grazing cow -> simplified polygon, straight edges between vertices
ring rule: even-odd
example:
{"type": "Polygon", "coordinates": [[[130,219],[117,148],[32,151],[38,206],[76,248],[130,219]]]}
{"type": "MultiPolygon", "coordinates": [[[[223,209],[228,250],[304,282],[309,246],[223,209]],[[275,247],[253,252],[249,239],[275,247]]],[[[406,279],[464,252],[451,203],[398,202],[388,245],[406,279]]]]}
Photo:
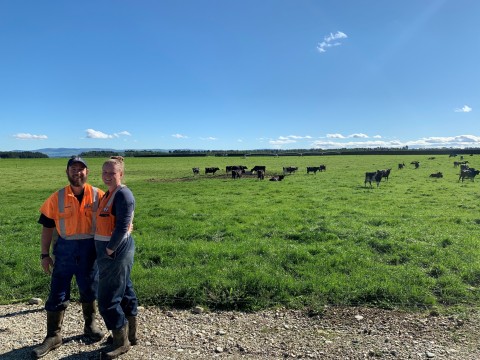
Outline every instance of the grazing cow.
{"type": "Polygon", "coordinates": [[[217,167],[206,167],[205,170],[205,174],[213,173],[212,174],[214,175],[217,170],[218,172],[219,168],[217,167]]]}
{"type": "Polygon", "coordinates": [[[418,161],[413,161],[409,164],[411,164],[415,166],[415,169],[418,169],[420,165],[420,162],[418,161]]]}
{"type": "Polygon", "coordinates": [[[374,181],[377,183],[377,187],[378,187],[381,181],[382,177],[382,171],[380,170],[375,171],[377,172],[366,172],[365,175],[365,188],[367,181],[370,185],[370,187],[374,187],[372,185],[372,181],[374,181]]]}
{"type": "Polygon", "coordinates": [[[256,172],[258,173],[258,171],[263,171],[265,174],[266,170],[266,166],[254,166],[251,170],[252,174],[256,172]]]}
{"type": "Polygon", "coordinates": [[[265,174],[264,170],[257,170],[257,178],[261,180],[264,180],[264,176],[265,174]]]}
{"type": "Polygon", "coordinates": [[[308,175],[311,171],[312,172],[316,175],[316,172],[319,171],[320,171],[320,167],[307,167],[306,170],[307,168],[307,173],[308,175]]]}
{"type": "Polygon", "coordinates": [[[240,169],[235,169],[237,170],[232,170],[231,175],[232,173],[232,179],[237,179],[241,178],[242,172],[242,170],[240,169]]]}
{"type": "Polygon", "coordinates": [[[404,163],[399,163],[398,165],[398,169],[403,169],[405,167],[405,163],[403,162],[404,163]]]}
{"type": "Polygon", "coordinates": [[[239,165],[237,166],[226,166],[226,173],[228,173],[234,170],[239,170],[243,172],[241,173],[245,173],[245,170],[249,168],[247,166],[239,165]]]}
{"type": "Polygon", "coordinates": [[[289,173],[288,174],[294,173],[297,169],[298,171],[298,167],[294,167],[288,166],[290,167],[283,167],[283,173],[285,174],[289,173]]]}
{"type": "Polygon", "coordinates": [[[434,160],[436,158],[434,157],[429,157],[428,160],[434,160]]]}
{"type": "Polygon", "coordinates": [[[276,176],[272,176],[269,180],[270,181],[282,181],[284,179],[285,175],[274,175],[276,176]]]}
{"type": "Polygon", "coordinates": [[[319,166],[320,172],[326,171],[326,166],[322,164],[319,166]]]}
{"type": "Polygon", "coordinates": [[[438,173],[433,173],[429,176],[431,177],[436,178],[443,178],[443,176],[442,172],[436,172],[438,173]]]}
{"type": "Polygon", "coordinates": [[[468,161],[459,161],[461,162],[457,161],[454,161],[454,167],[458,167],[460,165],[465,165],[469,163],[468,161]]]}
{"type": "Polygon", "coordinates": [[[469,165],[467,164],[460,164],[460,170],[463,171],[461,170],[465,170],[469,169],[469,165]]]}
{"type": "Polygon", "coordinates": [[[388,169],[384,170],[381,170],[382,174],[382,178],[385,178],[387,182],[391,171],[391,168],[388,169]]]}
{"type": "Polygon", "coordinates": [[[197,167],[196,167],[192,168],[192,169],[194,177],[195,175],[199,175],[200,173],[200,169],[197,167]]]}
{"type": "Polygon", "coordinates": [[[463,182],[465,178],[470,178],[473,182],[475,177],[475,176],[479,174],[480,172],[480,170],[477,170],[473,168],[468,168],[470,169],[462,170],[461,170],[458,181],[462,180],[462,182],[463,182]]]}

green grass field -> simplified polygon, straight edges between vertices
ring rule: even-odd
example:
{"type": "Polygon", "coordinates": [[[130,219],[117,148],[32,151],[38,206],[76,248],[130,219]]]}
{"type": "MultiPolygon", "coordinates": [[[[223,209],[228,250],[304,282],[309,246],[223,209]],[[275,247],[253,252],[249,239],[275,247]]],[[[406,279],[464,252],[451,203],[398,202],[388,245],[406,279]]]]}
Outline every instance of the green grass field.
{"type": "MultiPolygon", "coordinates": [[[[253,310],[278,306],[297,308],[318,309],[326,304],[413,308],[478,305],[480,300],[480,234],[479,181],[458,182],[459,169],[453,166],[453,159],[443,155],[431,160],[426,156],[365,156],[354,156],[229,158],[225,157],[151,158],[126,158],[126,183],[134,193],[137,203],[133,232],[137,248],[132,278],[141,303],[175,307],[187,307],[198,304],[217,309],[253,310]],[[225,174],[225,165],[267,165],[267,178],[262,181],[250,176],[235,180],[225,174]],[[392,168],[390,179],[372,188],[364,186],[364,172],[392,168]],[[282,174],[282,166],[298,166],[299,170],[280,182],[267,181],[271,175],[282,174]],[[327,172],[306,175],[306,167],[326,164],[327,172]],[[204,167],[220,167],[216,175],[204,175],[204,167]],[[200,167],[202,173],[194,178],[191,167],[200,167]],[[444,178],[435,179],[428,176],[440,170],[444,178]],[[412,160],[420,161],[420,169],[409,164],[412,160]],[[396,168],[402,161],[407,165],[402,171],[396,168]]],[[[37,159],[9,160],[1,159],[0,163],[2,203],[0,210],[0,303],[22,301],[33,296],[47,297],[50,278],[41,271],[39,258],[41,225],[37,224],[40,204],[52,193],[67,184],[65,172],[66,159],[37,159]]],[[[102,159],[87,159],[90,166],[90,183],[103,188],[100,175],[102,159]]],[[[480,157],[466,157],[472,167],[480,168],[480,157]]]]}

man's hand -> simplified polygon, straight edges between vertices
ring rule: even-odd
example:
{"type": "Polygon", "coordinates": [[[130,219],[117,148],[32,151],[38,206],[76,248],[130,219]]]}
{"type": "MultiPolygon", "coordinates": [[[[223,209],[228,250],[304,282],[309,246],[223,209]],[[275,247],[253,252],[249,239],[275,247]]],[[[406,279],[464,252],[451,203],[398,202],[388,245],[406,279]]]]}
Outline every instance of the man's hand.
{"type": "Polygon", "coordinates": [[[53,266],[54,266],[53,259],[49,256],[47,257],[46,257],[41,260],[41,265],[43,269],[43,270],[46,274],[51,275],[53,266]]]}

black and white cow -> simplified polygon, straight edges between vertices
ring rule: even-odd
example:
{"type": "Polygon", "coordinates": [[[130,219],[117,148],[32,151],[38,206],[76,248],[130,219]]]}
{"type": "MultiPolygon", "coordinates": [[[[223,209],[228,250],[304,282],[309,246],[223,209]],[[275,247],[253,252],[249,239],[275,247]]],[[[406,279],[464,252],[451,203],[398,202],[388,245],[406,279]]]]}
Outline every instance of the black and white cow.
{"type": "Polygon", "coordinates": [[[373,181],[375,181],[378,187],[381,181],[382,177],[382,171],[380,170],[375,171],[377,172],[366,172],[365,175],[365,179],[364,184],[365,182],[365,188],[367,181],[370,185],[370,187],[373,187],[372,184],[373,181]]]}
{"type": "Polygon", "coordinates": [[[254,166],[251,170],[252,174],[256,172],[258,173],[258,171],[263,171],[265,174],[266,170],[266,166],[256,166],[258,165],[254,166]]]}
{"type": "Polygon", "coordinates": [[[468,168],[470,169],[462,170],[461,170],[458,181],[462,180],[462,182],[463,182],[465,178],[470,178],[473,182],[476,175],[477,176],[480,172],[480,170],[477,170],[473,168],[468,168]]]}
{"type": "Polygon", "coordinates": [[[200,173],[200,169],[197,167],[196,167],[192,168],[192,169],[194,177],[195,175],[199,175],[200,173]]]}

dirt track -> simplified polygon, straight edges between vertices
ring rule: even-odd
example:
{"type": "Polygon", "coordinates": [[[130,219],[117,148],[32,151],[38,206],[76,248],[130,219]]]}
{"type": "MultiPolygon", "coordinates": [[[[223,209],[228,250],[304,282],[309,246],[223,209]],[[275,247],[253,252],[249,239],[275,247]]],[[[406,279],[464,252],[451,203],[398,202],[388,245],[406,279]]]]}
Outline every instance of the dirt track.
{"type": "MultiPolygon", "coordinates": [[[[191,311],[167,311],[154,307],[140,308],[139,321],[139,345],[133,347],[122,359],[292,359],[459,359],[480,359],[480,317],[474,312],[467,317],[418,314],[363,308],[326,308],[321,315],[309,316],[303,312],[285,310],[260,312],[253,314],[234,312],[202,313],[196,314],[191,311]]],[[[42,341],[45,334],[45,313],[41,305],[16,305],[0,306],[0,359],[28,359],[33,348],[42,341]]],[[[90,344],[80,335],[83,328],[80,304],[71,304],[66,313],[63,330],[64,345],[48,354],[42,359],[97,359],[103,343],[90,344]]]]}

